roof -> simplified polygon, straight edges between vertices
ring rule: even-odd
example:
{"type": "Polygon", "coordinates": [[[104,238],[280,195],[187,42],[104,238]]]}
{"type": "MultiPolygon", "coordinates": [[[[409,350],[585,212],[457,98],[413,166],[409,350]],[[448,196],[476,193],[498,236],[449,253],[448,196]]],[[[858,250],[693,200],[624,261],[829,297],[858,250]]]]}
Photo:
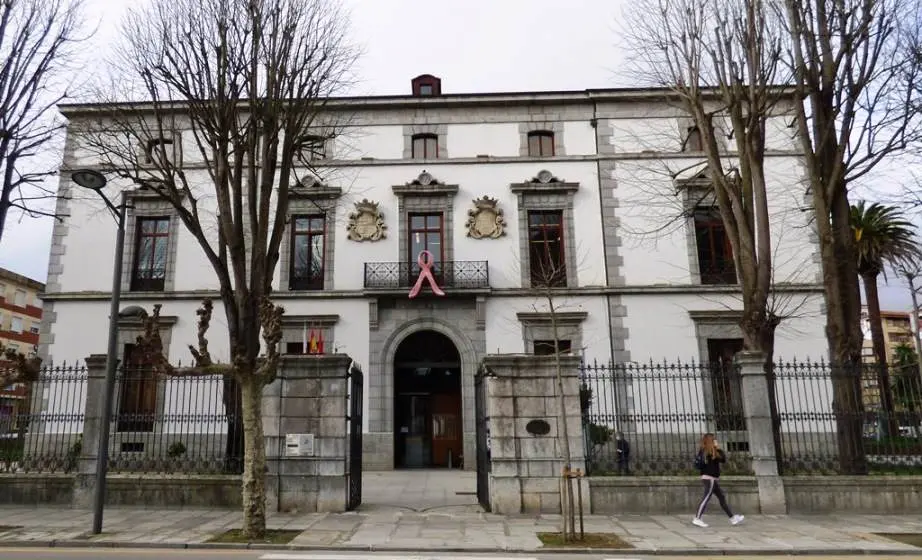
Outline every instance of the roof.
{"type": "Polygon", "coordinates": [[[0,268],[0,279],[4,280],[13,284],[23,287],[29,288],[41,292],[45,290],[45,284],[38,281],[19,274],[3,268],[0,268]]]}
{"type": "MultiPolygon", "coordinates": [[[[437,96],[389,95],[332,97],[325,100],[330,109],[344,108],[375,110],[402,108],[425,108],[522,105],[588,104],[600,102],[636,102],[669,97],[671,89],[663,88],[615,88],[609,89],[560,90],[556,91],[466,93],[444,93],[437,96]]],[[[112,103],[76,103],[72,104],[59,104],[59,110],[66,116],[76,116],[98,112],[113,107],[112,103]]],[[[115,106],[143,111],[153,109],[153,104],[149,101],[120,103],[115,106]]],[[[176,111],[184,109],[185,101],[176,101],[173,107],[176,111]]],[[[790,89],[786,91],[793,97],[794,92],[790,89]]],[[[783,91],[780,85],[778,91],[783,91]]]]}

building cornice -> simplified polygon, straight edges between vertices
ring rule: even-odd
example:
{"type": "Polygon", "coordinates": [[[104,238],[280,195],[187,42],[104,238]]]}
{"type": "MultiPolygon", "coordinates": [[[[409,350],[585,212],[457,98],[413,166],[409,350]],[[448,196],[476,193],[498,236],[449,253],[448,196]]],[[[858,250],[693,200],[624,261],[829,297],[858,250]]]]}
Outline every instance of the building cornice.
{"type": "MultiPolygon", "coordinates": [[[[737,295],[741,293],[737,286],[726,286],[675,284],[671,285],[642,285],[607,287],[597,286],[573,288],[563,288],[552,290],[552,295],[558,297],[601,296],[612,295],[714,295],[718,294],[737,295]]],[[[359,289],[355,290],[326,290],[322,291],[274,292],[272,298],[276,300],[367,299],[383,297],[406,297],[408,290],[375,290],[359,289]]],[[[205,298],[218,299],[221,294],[216,290],[161,292],[128,292],[121,295],[122,301],[143,302],[153,302],[187,300],[199,301],[205,298]]],[[[478,296],[540,298],[547,295],[544,289],[520,288],[492,288],[488,289],[452,290],[449,295],[474,297],[478,296]]],[[[111,295],[109,291],[62,292],[41,294],[42,301],[110,301],[111,295]]],[[[824,290],[822,284],[788,284],[775,286],[775,291],[782,293],[822,294],[824,290]]]]}
{"type": "MultiPolygon", "coordinates": [[[[663,88],[626,88],[622,89],[594,89],[559,91],[469,93],[444,94],[431,97],[422,97],[406,95],[394,95],[343,97],[314,100],[318,112],[369,110],[456,108],[550,105],[589,105],[608,102],[621,103],[652,101],[661,102],[665,100],[678,98],[671,90],[663,88]]],[[[114,104],[102,103],[80,104],[60,104],[58,108],[64,116],[70,119],[85,116],[103,116],[114,111],[125,112],[152,113],[155,104],[148,102],[114,104]]],[[[159,108],[160,112],[171,111],[177,113],[185,112],[187,105],[183,100],[170,103],[160,103],[159,108]]],[[[777,91],[783,96],[794,100],[794,89],[779,86],[777,91]]],[[[715,90],[704,90],[705,100],[717,100],[719,97],[715,90]]]]}
{"type": "MultiPolygon", "coordinates": [[[[423,160],[363,158],[352,160],[326,160],[317,164],[317,168],[361,167],[423,165],[430,168],[444,165],[529,164],[539,163],[546,166],[550,163],[577,162],[591,162],[645,160],[701,159],[700,154],[676,152],[659,152],[645,151],[640,152],[609,154],[570,155],[547,157],[501,156],[481,156],[423,160]]],[[[766,151],[765,158],[780,158],[801,157],[803,152],[795,150],[766,151]]],[[[88,169],[100,171],[108,170],[102,165],[87,164],[72,166],[64,165],[61,170],[62,175],[77,169],[88,169]]],[[[202,163],[184,163],[183,171],[206,171],[210,167],[202,163]]],[[[735,152],[725,152],[726,157],[733,157],[735,152]]]]}

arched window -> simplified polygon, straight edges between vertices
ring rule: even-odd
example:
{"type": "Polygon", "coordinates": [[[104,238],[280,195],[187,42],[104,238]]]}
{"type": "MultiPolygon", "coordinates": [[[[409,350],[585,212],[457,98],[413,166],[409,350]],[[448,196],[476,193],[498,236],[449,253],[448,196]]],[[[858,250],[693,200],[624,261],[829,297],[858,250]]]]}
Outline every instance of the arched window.
{"type": "Polygon", "coordinates": [[[438,136],[435,134],[417,134],[412,137],[412,159],[433,159],[438,157],[438,136]]]}
{"type": "Polygon", "coordinates": [[[554,156],[554,133],[550,131],[533,131],[528,134],[528,153],[529,157],[549,157],[554,156]]]}

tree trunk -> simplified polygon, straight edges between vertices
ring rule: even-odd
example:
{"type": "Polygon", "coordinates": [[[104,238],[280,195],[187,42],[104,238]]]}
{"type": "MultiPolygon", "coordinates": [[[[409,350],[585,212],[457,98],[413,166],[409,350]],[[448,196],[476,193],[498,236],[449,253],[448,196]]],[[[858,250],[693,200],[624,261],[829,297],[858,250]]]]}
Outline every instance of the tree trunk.
{"type": "Polygon", "coordinates": [[[857,259],[853,249],[854,235],[850,225],[850,208],[847,197],[847,189],[844,185],[834,190],[835,194],[829,213],[831,223],[825,223],[820,209],[825,207],[825,200],[817,204],[818,198],[824,198],[819,189],[827,188],[821,182],[820,187],[813,192],[821,240],[821,250],[826,290],[827,339],[830,349],[833,396],[832,407],[836,422],[838,457],[842,474],[867,474],[867,465],[863,443],[864,410],[860,375],[862,338],[860,326],[861,302],[858,286],[857,259]]]}
{"type": "Polygon", "coordinates": [[[889,376],[888,359],[881,320],[877,279],[877,274],[864,274],[861,276],[865,289],[873,350],[877,364],[877,373],[878,389],[880,396],[880,406],[884,416],[884,420],[882,424],[882,437],[889,437],[899,432],[894,412],[893,397],[889,376]]]}
{"type": "Polygon", "coordinates": [[[241,390],[244,434],[244,468],[242,480],[242,497],[244,514],[243,533],[248,539],[260,539],[264,537],[266,529],[266,507],[265,484],[266,459],[261,410],[262,385],[260,380],[254,376],[252,372],[241,372],[240,386],[241,390]]]}

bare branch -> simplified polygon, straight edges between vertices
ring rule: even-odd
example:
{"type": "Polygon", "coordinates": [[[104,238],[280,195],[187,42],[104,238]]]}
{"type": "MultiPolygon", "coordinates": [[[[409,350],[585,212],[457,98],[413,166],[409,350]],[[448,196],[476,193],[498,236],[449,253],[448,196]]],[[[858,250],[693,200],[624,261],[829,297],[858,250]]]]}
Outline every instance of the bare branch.
{"type": "Polygon", "coordinates": [[[7,213],[12,208],[22,209],[29,216],[54,215],[49,212],[26,207],[22,193],[24,188],[39,187],[44,180],[55,173],[57,162],[49,164],[38,157],[39,150],[48,148],[62,136],[64,124],[54,107],[67,97],[57,80],[70,69],[70,57],[84,37],[80,36],[83,0],[8,0],[0,3],[0,239],[5,228],[7,213]]]}

